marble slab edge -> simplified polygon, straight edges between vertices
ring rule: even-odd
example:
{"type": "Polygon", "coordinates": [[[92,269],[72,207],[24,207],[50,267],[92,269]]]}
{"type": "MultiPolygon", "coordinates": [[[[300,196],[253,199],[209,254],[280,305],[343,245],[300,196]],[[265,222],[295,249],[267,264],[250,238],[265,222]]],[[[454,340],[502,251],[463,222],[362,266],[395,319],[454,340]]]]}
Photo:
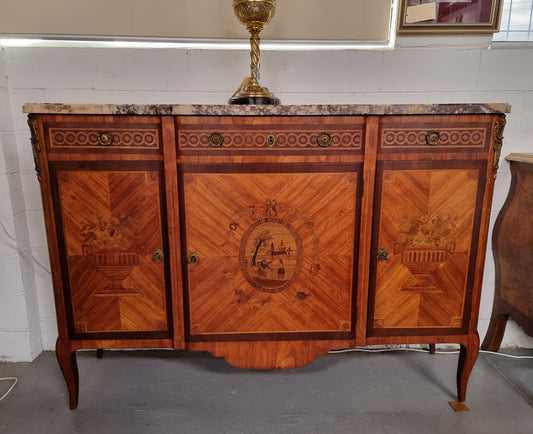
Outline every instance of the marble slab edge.
{"type": "Polygon", "coordinates": [[[129,104],[76,104],[54,103],[28,103],[23,106],[23,113],[46,114],[76,114],[99,115],[183,115],[216,116],[226,115],[231,116],[273,115],[286,116],[315,116],[338,115],[392,115],[437,114],[441,115],[464,114],[477,114],[510,113],[511,105],[503,103],[411,104],[394,104],[390,105],[378,104],[330,105],[210,105],[203,104],[199,105],[129,104]]]}
{"type": "Polygon", "coordinates": [[[504,158],[508,161],[511,161],[524,163],[533,164],[533,153],[512,153],[508,155],[504,158]]]}

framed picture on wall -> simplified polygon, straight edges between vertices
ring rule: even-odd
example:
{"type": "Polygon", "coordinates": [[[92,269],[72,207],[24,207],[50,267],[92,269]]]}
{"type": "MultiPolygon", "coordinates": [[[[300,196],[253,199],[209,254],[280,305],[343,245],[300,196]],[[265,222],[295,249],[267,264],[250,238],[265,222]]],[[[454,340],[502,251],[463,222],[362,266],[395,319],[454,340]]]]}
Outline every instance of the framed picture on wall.
{"type": "Polygon", "coordinates": [[[494,33],[499,29],[503,0],[458,0],[454,1],[436,0],[400,0],[398,26],[398,33],[494,33]]]}

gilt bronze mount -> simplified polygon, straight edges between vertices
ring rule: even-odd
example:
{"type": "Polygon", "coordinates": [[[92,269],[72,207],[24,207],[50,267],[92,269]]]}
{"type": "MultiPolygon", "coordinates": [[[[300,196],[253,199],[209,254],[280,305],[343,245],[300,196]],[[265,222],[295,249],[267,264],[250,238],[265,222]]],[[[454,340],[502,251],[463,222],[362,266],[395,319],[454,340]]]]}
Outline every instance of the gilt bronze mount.
{"type": "Polygon", "coordinates": [[[259,34],[263,29],[273,18],[276,6],[276,0],[233,0],[233,7],[235,15],[251,34],[250,40],[251,52],[251,71],[250,76],[245,78],[235,93],[229,100],[229,104],[252,104],[275,105],[280,104],[280,100],[271,93],[267,88],[260,85],[259,61],[260,55],[260,39],[259,34]]]}

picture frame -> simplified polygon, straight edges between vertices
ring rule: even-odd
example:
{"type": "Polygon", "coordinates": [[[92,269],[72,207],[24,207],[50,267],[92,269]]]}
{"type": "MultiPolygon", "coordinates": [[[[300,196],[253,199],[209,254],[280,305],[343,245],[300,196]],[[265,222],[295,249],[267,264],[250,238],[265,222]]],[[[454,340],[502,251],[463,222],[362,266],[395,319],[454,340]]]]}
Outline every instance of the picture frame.
{"type": "Polygon", "coordinates": [[[498,33],[504,0],[458,0],[454,1],[438,0],[400,0],[397,34],[401,34],[462,33],[498,33]]]}

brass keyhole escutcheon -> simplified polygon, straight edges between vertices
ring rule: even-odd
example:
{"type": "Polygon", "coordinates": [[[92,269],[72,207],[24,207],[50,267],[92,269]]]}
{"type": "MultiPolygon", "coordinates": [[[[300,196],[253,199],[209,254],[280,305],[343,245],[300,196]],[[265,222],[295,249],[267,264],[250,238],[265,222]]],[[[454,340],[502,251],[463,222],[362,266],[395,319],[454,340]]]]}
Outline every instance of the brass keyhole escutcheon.
{"type": "Polygon", "coordinates": [[[436,131],[429,131],[426,135],[426,143],[431,146],[434,146],[440,143],[441,139],[441,135],[440,132],[436,131]]]}
{"type": "Polygon", "coordinates": [[[224,138],[221,133],[215,132],[214,132],[210,134],[208,138],[208,142],[211,147],[221,147],[224,141],[224,138]]]}
{"type": "Polygon", "coordinates": [[[332,141],[332,137],[330,133],[326,132],[323,132],[318,135],[317,141],[320,147],[329,147],[332,141]]]}
{"type": "Polygon", "coordinates": [[[98,134],[98,143],[103,146],[109,146],[113,143],[114,139],[112,132],[107,131],[103,131],[98,134]]]}
{"type": "Polygon", "coordinates": [[[199,254],[195,252],[190,252],[187,258],[187,262],[191,265],[198,265],[198,264],[200,260],[199,254]]]}
{"type": "Polygon", "coordinates": [[[155,249],[152,254],[152,260],[153,262],[157,262],[159,263],[164,261],[164,254],[162,250],[160,249],[155,249]]]}
{"type": "Polygon", "coordinates": [[[269,147],[274,147],[277,143],[277,138],[275,134],[273,133],[267,133],[266,136],[265,140],[265,144],[269,147]]]}
{"type": "Polygon", "coordinates": [[[380,248],[377,252],[377,260],[380,261],[386,261],[389,259],[389,255],[388,251],[384,248],[380,248]]]}

